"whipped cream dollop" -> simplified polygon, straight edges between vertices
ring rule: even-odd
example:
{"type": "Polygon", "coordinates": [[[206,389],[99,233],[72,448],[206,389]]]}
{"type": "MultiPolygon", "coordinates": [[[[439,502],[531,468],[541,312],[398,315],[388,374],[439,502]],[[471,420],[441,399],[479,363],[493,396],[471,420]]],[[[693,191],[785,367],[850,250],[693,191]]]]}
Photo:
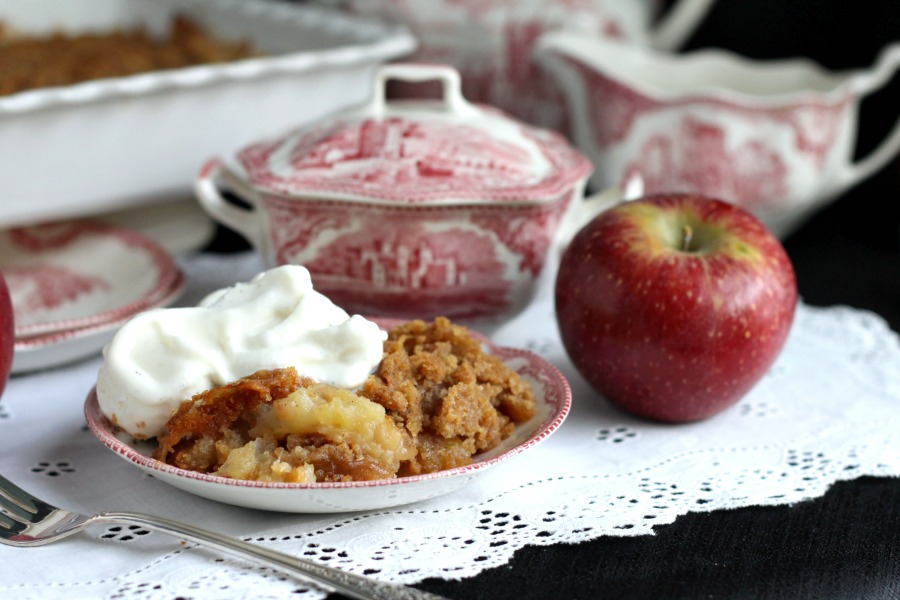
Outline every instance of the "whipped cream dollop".
{"type": "Polygon", "coordinates": [[[294,366],[300,374],[338,387],[353,388],[360,386],[382,359],[385,333],[374,323],[358,315],[351,316],[314,289],[308,269],[288,264],[257,275],[252,281],[214,292],[202,300],[197,307],[156,309],[138,315],[126,323],[104,349],[104,361],[99,371],[96,392],[101,410],[114,423],[136,438],[149,438],[157,435],[181,402],[202,391],[231,382],[260,370],[294,366]]]}

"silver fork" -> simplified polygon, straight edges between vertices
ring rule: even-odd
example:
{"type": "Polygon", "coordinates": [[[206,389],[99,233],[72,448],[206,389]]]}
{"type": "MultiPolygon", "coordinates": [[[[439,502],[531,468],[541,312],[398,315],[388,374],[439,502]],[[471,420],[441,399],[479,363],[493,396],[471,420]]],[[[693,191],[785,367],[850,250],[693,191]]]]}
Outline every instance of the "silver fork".
{"type": "Polygon", "coordinates": [[[382,582],[323,565],[309,560],[289,555],[220,534],[164,518],[132,512],[103,512],[89,516],[61,509],[45,502],[22,489],[0,475],[0,543],[20,547],[41,546],[74,534],[92,525],[105,524],[121,524],[136,525],[164,533],[221,551],[269,564],[277,568],[317,582],[327,589],[359,600],[441,600],[439,596],[408,587],[382,582]]]}

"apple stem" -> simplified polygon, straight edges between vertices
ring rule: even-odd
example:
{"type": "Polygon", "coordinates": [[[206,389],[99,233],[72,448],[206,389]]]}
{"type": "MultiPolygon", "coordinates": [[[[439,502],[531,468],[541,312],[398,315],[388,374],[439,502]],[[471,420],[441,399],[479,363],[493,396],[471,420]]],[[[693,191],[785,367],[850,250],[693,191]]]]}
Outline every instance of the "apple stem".
{"type": "Polygon", "coordinates": [[[684,225],[682,233],[683,233],[682,242],[682,251],[687,252],[690,250],[691,240],[692,242],[693,231],[690,225],[684,225]]]}

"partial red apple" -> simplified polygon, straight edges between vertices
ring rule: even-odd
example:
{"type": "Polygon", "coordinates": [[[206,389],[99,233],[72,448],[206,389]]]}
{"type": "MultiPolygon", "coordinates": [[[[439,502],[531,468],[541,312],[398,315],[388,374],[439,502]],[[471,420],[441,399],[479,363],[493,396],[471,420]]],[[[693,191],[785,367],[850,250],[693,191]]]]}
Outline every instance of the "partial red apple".
{"type": "Polygon", "coordinates": [[[0,396],[2,394],[10,372],[12,364],[14,345],[14,319],[11,299],[8,287],[2,273],[0,273],[0,396]]]}
{"type": "Polygon", "coordinates": [[[794,269],[780,241],[755,217],[743,209],[723,201],[685,194],[651,196],[619,205],[599,215],[575,236],[562,257],[555,288],[556,314],[564,348],[581,374],[605,398],[631,413],[659,421],[686,422],[707,418],[735,403],[757,383],[779,355],[790,330],[798,297],[794,269]]]}

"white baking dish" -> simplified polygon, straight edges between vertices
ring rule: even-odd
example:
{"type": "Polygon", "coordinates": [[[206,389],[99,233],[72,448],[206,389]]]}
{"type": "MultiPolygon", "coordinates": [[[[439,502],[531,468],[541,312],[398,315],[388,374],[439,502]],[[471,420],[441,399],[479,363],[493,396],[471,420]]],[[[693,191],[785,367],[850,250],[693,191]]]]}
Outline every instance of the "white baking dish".
{"type": "Polygon", "coordinates": [[[247,41],[268,56],[225,64],[185,68],[29,91],[0,97],[0,227],[99,213],[107,210],[188,196],[196,173],[207,156],[238,149],[250,141],[300,125],[368,98],[374,65],[412,52],[416,41],[408,31],[397,26],[341,15],[331,10],[274,0],[0,0],[0,19],[26,35],[61,30],[72,33],[144,25],[149,31],[164,32],[175,14],[185,14],[218,39],[247,41]]]}

